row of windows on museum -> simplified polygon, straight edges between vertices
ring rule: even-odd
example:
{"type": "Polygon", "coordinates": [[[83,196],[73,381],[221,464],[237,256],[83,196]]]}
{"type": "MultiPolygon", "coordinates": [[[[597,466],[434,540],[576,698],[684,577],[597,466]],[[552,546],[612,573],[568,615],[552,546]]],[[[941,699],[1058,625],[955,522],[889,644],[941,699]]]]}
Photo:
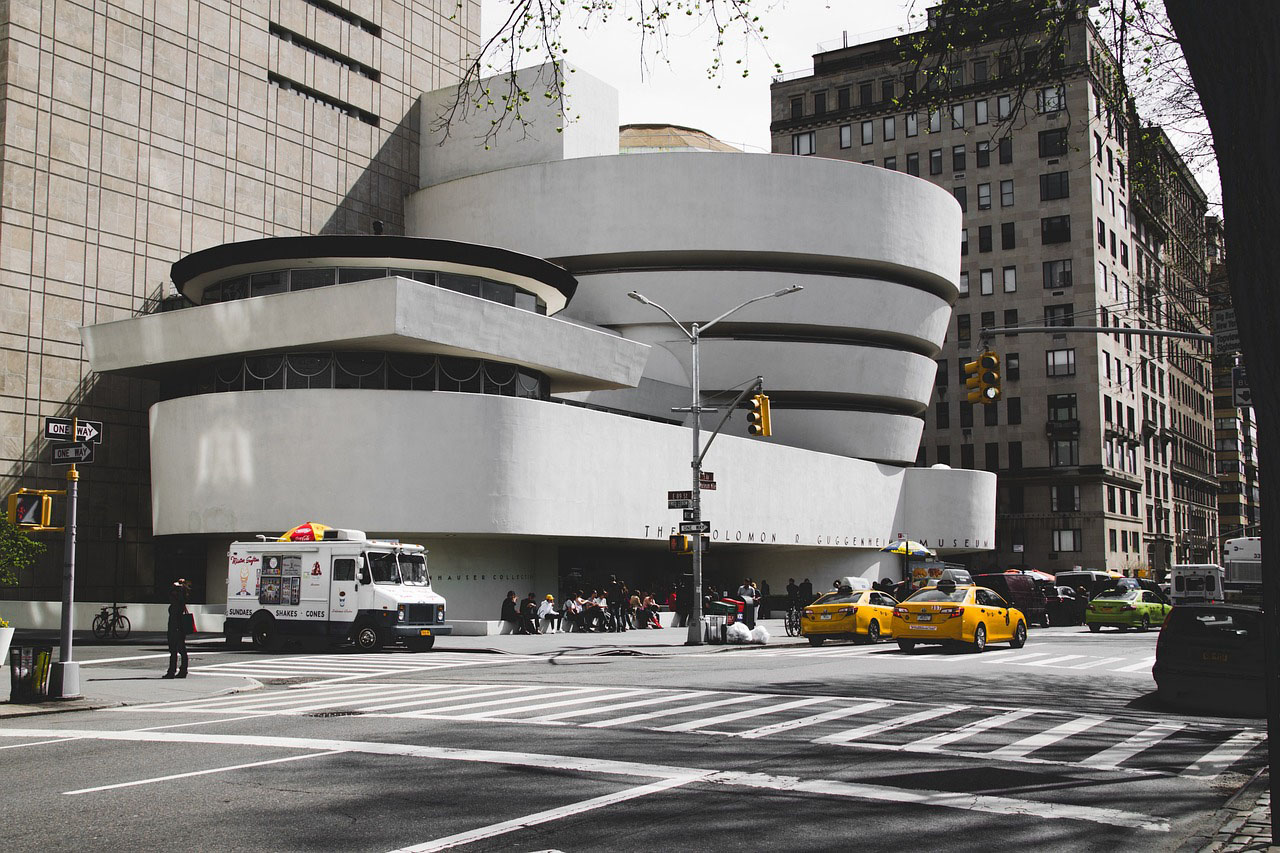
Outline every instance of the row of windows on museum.
{"type": "Polygon", "coordinates": [[[391,353],[349,351],[345,352],[302,352],[241,357],[205,364],[181,379],[165,383],[161,395],[169,399],[197,394],[234,391],[312,389],[347,389],[463,392],[548,400],[550,392],[549,379],[540,373],[506,363],[431,354],[391,353]]]}
{"type": "Polygon", "coordinates": [[[507,283],[474,276],[432,271],[368,266],[346,266],[342,267],[308,267],[265,271],[226,279],[208,286],[201,299],[201,305],[281,293],[301,291],[321,287],[359,282],[397,276],[540,314],[546,315],[546,303],[535,295],[507,283]]]}

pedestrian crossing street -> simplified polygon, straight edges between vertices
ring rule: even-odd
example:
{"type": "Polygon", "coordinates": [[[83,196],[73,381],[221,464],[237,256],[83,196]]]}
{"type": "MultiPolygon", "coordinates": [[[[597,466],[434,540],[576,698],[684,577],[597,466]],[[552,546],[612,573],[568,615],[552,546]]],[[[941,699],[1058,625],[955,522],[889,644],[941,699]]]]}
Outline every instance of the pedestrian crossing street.
{"type": "Polygon", "coordinates": [[[335,684],[381,676],[404,675],[434,670],[519,663],[534,660],[545,660],[534,656],[455,653],[434,651],[429,653],[388,652],[373,654],[327,654],[243,659],[222,663],[192,666],[190,671],[197,675],[242,676],[265,679],[321,679],[311,685],[335,684]]]}
{"type": "MultiPolygon", "coordinates": [[[[1147,651],[1124,655],[1102,655],[1081,653],[1079,645],[1051,647],[1038,644],[1019,650],[998,646],[990,647],[980,655],[965,655],[963,662],[982,666],[1017,667],[1124,673],[1150,673],[1156,657],[1147,651]]],[[[913,653],[903,653],[893,642],[868,646],[840,645],[826,647],[793,647],[756,651],[755,655],[765,657],[832,659],[861,658],[884,661],[903,667],[926,666],[954,662],[953,652],[937,647],[926,646],[913,653]]]]}
{"type": "Polygon", "coordinates": [[[339,716],[681,733],[752,740],[791,741],[841,749],[939,755],[1018,764],[1053,765],[1142,776],[1214,777],[1240,762],[1246,771],[1263,762],[1265,731],[1253,727],[1119,715],[1070,713],[1057,710],[911,702],[882,698],[859,698],[640,687],[503,683],[477,681],[418,684],[330,682],[285,689],[126,707],[118,712],[211,715],[228,718],[260,716],[319,717],[339,716]]]}

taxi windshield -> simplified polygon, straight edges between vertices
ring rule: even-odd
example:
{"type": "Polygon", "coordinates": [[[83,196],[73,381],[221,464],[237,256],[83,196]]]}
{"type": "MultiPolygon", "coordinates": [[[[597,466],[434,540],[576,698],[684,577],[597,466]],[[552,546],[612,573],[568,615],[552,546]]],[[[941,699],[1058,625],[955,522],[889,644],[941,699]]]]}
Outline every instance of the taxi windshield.
{"type": "Polygon", "coordinates": [[[399,557],[400,570],[404,585],[430,586],[430,577],[427,569],[426,560],[423,555],[401,553],[399,557]]]}
{"type": "Polygon", "coordinates": [[[1096,595],[1095,600],[1119,600],[1128,601],[1136,599],[1139,594],[1139,590],[1133,589],[1126,589],[1122,590],[1114,589],[1104,591],[1096,595]]]}
{"type": "Polygon", "coordinates": [[[370,552],[365,555],[373,582],[380,584],[401,584],[400,575],[395,553],[370,552]]]}
{"type": "Polygon", "coordinates": [[[848,593],[832,592],[824,594],[820,598],[813,602],[814,605],[833,604],[841,604],[854,603],[859,599],[860,591],[853,591],[848,593]]]}
{"type": "Polygon", "coordinates": [[[924,588],[906,600],[912,602],[963,602],[967,594],[968,589],[957,589],[948,592],[937,588],[924,588]]]}

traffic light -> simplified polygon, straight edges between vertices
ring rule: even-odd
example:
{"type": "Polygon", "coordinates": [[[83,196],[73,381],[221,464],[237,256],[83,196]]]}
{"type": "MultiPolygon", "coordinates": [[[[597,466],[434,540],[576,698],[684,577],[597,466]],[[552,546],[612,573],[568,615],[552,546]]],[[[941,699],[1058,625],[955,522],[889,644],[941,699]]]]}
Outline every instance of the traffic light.
{"type": "Polygon", "coordinates": [[[766,437],[771,436],[770,402],[768,397],[763,394],[756,394],[751,399],[747,416],[748,424],[748,434],[755,436],[766,437]]]}
{"type": "Polygon", "coordinates": [[[40,528],[49,527],[52,507],[52,498],[47,495],[36,493],[15,493],[9,495],[7,516],[10,523],[23,527],[40,528]]]}
{"type": "Polygon", "coordinates": [[[977,360],[964,364],[966,378],[965,385],[968,390],[967,399],[969,403],[992,404],[998,401],[1001,395],[999,367],[999,356],[993,351],[987,350],[978,355],[977,360]]]}
{"type": "Polygon", "coordinates": [[[674,534],[669,537],[669,547],[672,552],[680,554],[687,554],[692,553],[692,544],[690,536],[682,534],[674,534]]]}

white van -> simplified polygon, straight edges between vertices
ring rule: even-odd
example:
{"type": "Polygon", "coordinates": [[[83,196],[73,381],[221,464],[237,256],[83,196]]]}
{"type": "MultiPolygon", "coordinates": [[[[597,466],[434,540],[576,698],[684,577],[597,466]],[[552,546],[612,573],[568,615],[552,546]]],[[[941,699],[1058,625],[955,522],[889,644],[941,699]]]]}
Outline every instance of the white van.
{"type": "Polygon", "coordinates": [[[445,623],[445,599],[433,591],[423,546],[368,539],[363,531],[319,527],[323,538],[316,540],[311,525],[303,525],[278,540],[233,543],[228,556],[227,618],[223,629],[229,645],[238,645],[246,635],[262,650],[278,650],[287,635],[353,642],[361,651],[374,651],[389,643],[402,642],[414,652],[432,649],[436,637],[450,634],[453,628],[445,623]]]}
{"type": "Polygon", "coordinates": [[[1173,564],[1169,578],[1171,582],[1170,599],[1174,605],[1195,603],[1214,604],[1225,603],[1224,570],[1216,564],[1173,564]]]}

